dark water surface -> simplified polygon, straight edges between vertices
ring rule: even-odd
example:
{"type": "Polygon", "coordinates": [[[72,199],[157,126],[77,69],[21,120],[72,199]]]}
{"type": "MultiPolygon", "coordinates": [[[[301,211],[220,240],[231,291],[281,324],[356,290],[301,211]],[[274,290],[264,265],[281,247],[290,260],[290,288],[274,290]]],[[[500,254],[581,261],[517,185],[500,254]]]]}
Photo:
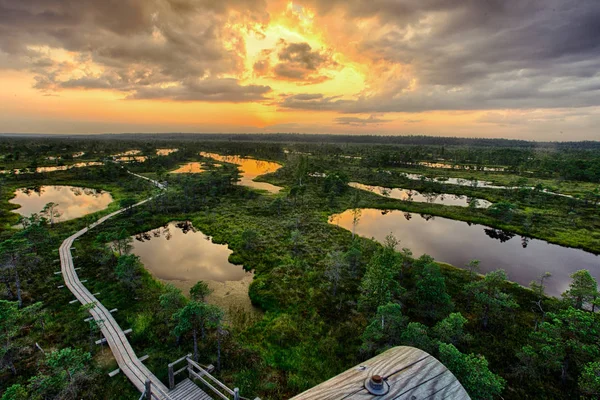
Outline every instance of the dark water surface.
{"type": "Polygon", "coordinates": [[[190,281],[208,280],[221,282],[241,280],[252,273],[246,271],[240,266],[229,263],[228,258],[232,251],[225,245],[213,243],[211,239],[196,229],[188,222],[171,222],[166,226],[134,236],[133,253],[139,256],[147,269],[158,279],[190,281]]]}
{"type": "MultiPolygon", "coordinates": [[[[421,193],[415,190],[398,188],[387,188],[379,186],[367,185],[355,182],[350,182],[349,185],[354,188],[363,190],[383,196],[404,201],[424,202],[426,203],[448,205],[455,206],[468,207],[472,200],[466,196],[449,194],[421,193]]],[[[476,208],[488,208],[492,203],[483,199],[477,199],[476,208]]]]}
{"type": "MultiPolygon", "coordinates": [[[[508,273],[509,279],[525,286],[545,272],[551,272],[553,277],[547,280],[547,293],[557,297],[568,288],[571,274],[580,269],[588,269],[596,279],[600,281],[600,257],[582,250],[564,247],[540,240],[526,238],[484,226],[444,218],[397,211],[385,211],[374,209],[363,209],[356,230],[357,234],[369,238],[373,237],[381,243],[390,232],[400,240],[399,248],[410,248],[416,258],[427,253],[439,261],[448,263],[458,267],[464,267],[470,260],[477,259],[481,261],[481,272],[484,273],[498,269],[503,269],[508,273]]],[[[333,215],[329,222],[352,231],[353,223],[353,213],[349,210],[344,213],[333,215]]]]}
{"type": "Polygon", "coordinates": [[[212,243],[210,238],[194,228],[190,222],[171,222],[164,227],[140,234],[134,237],[132,252],[140,257],[145,267],[153,276],[166,283],[172,284],[181,290],[187,296],[191,287],[200,280],[207,283],[212,292],[205,301],[220,306],[226,313],[232,309],[240,309],[247,313],[253,314],[260,313],[251,303],[248,293],[249,287],[253,279],[253,273],[245,271],[242,266],[230,264],[227,259],[232,252],[226,245],[212,243]]]}

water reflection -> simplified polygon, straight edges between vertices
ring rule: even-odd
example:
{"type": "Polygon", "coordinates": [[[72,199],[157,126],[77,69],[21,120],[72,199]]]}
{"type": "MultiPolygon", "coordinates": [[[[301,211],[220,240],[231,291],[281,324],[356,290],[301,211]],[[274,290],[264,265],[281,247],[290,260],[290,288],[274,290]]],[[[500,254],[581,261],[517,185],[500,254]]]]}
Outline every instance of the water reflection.
{"type": "MultiPolygon", "coordinates": [[[[462,186],[469,186],[475,188],[508,189],[527,189],[532,190],[536,188],[532,187],[507,186],[495,185],[491,182],[472,179],[440,177],[431,178],[420,174],[404,173],[402,175],[408,179],[428,182],[443,183],[462,186]]],[[[550,191],[544,188],[541,192],[562,197],[573,198],[573,196],[550,191]]],[[[390,175],[392,171],[385,171],[390,175]]]]}
{"type": "Polygon", "coordinates": [[[178,149],[156,149],[156,154],[159,156],[166,156],[173,153],[178,151],[178,149]]]}
{"type": "Polygon", "coordinates": [[[465,165],[453,164],[438,162],[432,163],[434,162],[418,162],[417,165],[423,166],[428,168],[443,169],[465,170],[470,171],[470,170],[475,171],[498,172],[504,172],[506,168],[500,167],[491,167],[471,165],[465,165]]]}
{"type": "MultiPolygon", "coordinates": [[[[60,156],[50,156],[46,157],[46,160],[54,161],[56,160],[60,160],[64,157],[60,156]]],[[[82,152],[78,152],[71,155],[72,158],[77,158],[81,157],[86,153],[82,152]]]]}
{"type": "Polygon", "coordinates": [[[254,179],[259,176],[277,171],[282,166],[277,163],[236,156],[224,156],[214,153],[201,152],[200,155],[204,157],[208,157],[220,161],[235,164],[240,166],[241,177],[240,182],[241,185],[251,187],[257,189],[265,190],[271,193],[278,193],[282,188],[263,182],[255,182],[254,179]]]}
{"type": "Polygon", "coordinates": [[[118,153],[114,155],[111,156],[113,157],[120,157],[131,156],[136,155],[141,153],[141,150],[137,150],[133,149],[135,150],[130,150],[120,153],[118,153]]]}
{"type": "Polygon", "coordinates": [[[148,157],[144,156],[122,156],[118,157],[113,157],[113,160],[119,162],[128,163],[137,162],[142,163],[146,161],[148,157]]]}
{"type": "Polygon", "coordinates": [[[69,170],[73,168],[77,168],[95,166],[100,166],[105,165],[101,162],[81,162],[73,164],[60,166],[52,166],[38,167],[33,171],[27,169],[5,170],[0,171],[0,172],[5,174],[14,172],[15,174],[36,173],[40,173],[60,171],[64,171],[69,170]]]}
{"type": "Polygon", "coordinates": [[[52,202],[57,204],[54,221],[64,221],[81,217],[85,215],[105,209],[113,200],[112,196],[107,192],[86,188],[67,186],[43,186],[34,188],[22,188],[15,191],[16,197],[8,201],[11,203],[20,205],[21,207],[12,211],[24,216],[28,217],[35,213],[40,214],[46,204],[52,202]]]}
{"type": "Polygon", "coordinates": [[[175,174],[184,173],[200,173],[206,171],[203,167],[204,166],[202,163],[198,162],[191,162],[186,164],[182,165],[178,168],[175,170],[169,172],[172,173],[177,173],[175,174]]]}
{"type": "Polygon", "coordinates": [[[232,251],[228,249],[227,245],[216,244],[212,242],[210,237],[197,230],[188,222],[171,222],[166,226],[134,236],[133,252],[140,256],[147,269],[158,278],[168,280],[180,280],[196,282],[200,280],[209,280],[222,282],[241,280],[250,273],[245,271],[242,267],[229,263],[228,258],[232,251]]]}
{"type": "Polygon", "coordinates": [[[139,156],[142,150],[133,149],[135,150],[130,150],[120,153],[115,154],[111,156],[113,160],[117,162],[128,163],[137,162],[141,163],[145,162],[148,158],[147,156],[139,156]]]}
{"type": "MultiPolygon", "coordinates": [[[[564,247],[540,240],[520,237],[510,233],[480,225],[425,215],[414,214],[398,211],[385,211],[374,209],[363,209],[355,230],[358,235],[383,241],[388,233],[393,233],[401,242],[400,247],[410,248],[416,257],[426,253],[432,256],[437,260],[461,267],[473,259],[481,260],[481,271],[485,273],[500,268],[506,270],[510,279],[526,286],[546,271],[552,273],[552,277],[547,283],[547,290],[550,295],[558,296],[568,288],[571,274],[580,269],[588,269],[595,278],[600,278],[600,257],[582,250],[564,247]]],[[[343,213],[334,215],[330,218],[330,222],[349,230],[353,229],[353,212],[349,210],[343,213]]]]}
{"type": "MultiPolygon", "coordinates": [[[[429,203],[455,206],[468,207],[472,201],[472,199],[465,196],[454,195],[450,194],[422,193],[414,190],[398,188],[387,188],[379,186],[366,185],[355,182],[348,183],[351,187],[371,192],[382,196],[405,201],[424,202],[429,203]]],[[[482,199],[476,199],[475,207],[480,208],[488,208],[492,203],[482,199]]]]}

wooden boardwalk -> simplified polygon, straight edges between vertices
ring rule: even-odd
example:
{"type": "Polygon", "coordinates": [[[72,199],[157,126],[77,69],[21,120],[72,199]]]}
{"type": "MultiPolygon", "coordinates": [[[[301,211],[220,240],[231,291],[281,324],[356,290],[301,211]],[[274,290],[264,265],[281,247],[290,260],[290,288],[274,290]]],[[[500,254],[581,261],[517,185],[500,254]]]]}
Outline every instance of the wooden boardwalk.
{"type": "MultiPolygon", "coordinates": [[[[102,305],[82,283],[79,279],[74,266],[71,250],[74,241],[96,226],[117,215],[125,210],[121,209],[101,218],[90,226],[79,231],[65,240],[60,247],[59,252],[61,264],[61,271],[66,285],[82,305],[89,304],[96,304],[89,311],[93,318],[100,324],[102,333],[112,352],[119,366],[120,371],[124,373],[140,392],[144,394],[146,381],[151,381],[152,399],[163,400],[195,399],[202,400],[211,400],[208,395],[188,379],[185,387],[179,384],[171,394],[165,385],[140,361],[127,339],[125,334],[107,308],[102,305]],[[180,392],[185,393],[185,397],[179,397],[180,392]]],[[[143,204],[153,198],[137,203],[134,207],[143,204]]],[[[151,181],[158,187],[162,189],[162,185],[157,182],[151,181]]]]}
{"type": "Polygon", "coordinates": [[[185,379],[176,386],[169,394],[173,400],[213,400],[206,393],[202,392],[202,395],[198,393],[199,388],[189,379],[185,379]]]}
{"type": "Polygon", "coordinates": [[[412,347],[400,346],[391,349],[343,373],[328,380],[315,387],[292,398],[292,400],[330,400],[353,399],[365,400],[369,399],[388,400],[434,399],[469,400],[469,395],[450,371],[436,359],[424,351],[412,347]],[[366,381],[374,375],[380,375],[383,381],[386,393],[382,394],[372,394],[365,386],[366,381]]]}

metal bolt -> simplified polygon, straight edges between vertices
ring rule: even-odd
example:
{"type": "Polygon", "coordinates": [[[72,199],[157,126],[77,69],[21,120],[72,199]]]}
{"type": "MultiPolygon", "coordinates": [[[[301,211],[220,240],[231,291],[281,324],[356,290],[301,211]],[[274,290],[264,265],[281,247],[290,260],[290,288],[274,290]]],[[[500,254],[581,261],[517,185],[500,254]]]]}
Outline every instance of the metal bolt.
{"type": "Polygon", "coordinates": [[[379,375],[373,375],[365,381],[364,387],[372,394],[377,395],[382,395],[386,394],[389,390],[389,385],[385,382],[384,378],[379,375]]]}

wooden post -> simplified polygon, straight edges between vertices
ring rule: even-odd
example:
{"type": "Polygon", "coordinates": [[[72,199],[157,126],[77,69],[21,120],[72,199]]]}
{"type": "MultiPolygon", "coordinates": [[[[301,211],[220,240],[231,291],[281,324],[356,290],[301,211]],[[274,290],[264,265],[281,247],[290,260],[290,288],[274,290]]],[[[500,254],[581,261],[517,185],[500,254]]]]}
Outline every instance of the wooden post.
{"type": "Polygon", "coordinates": [[[151,400],[152,396],[151,389],[151,381],[146,379],[145,386],[146,399],[151,400]]]}
{"type": "Polygon", "coordinates": [[[169,364],[168,367],[169,386],[169,390],[173,390],[175,386],[174,373],[174,369],[172,364],[169,364]]]}
{"type": "Polygon", "coordinates": [[[234,400],[240,400],[239,389],[240,388],[234,388],[234,400]]]}

